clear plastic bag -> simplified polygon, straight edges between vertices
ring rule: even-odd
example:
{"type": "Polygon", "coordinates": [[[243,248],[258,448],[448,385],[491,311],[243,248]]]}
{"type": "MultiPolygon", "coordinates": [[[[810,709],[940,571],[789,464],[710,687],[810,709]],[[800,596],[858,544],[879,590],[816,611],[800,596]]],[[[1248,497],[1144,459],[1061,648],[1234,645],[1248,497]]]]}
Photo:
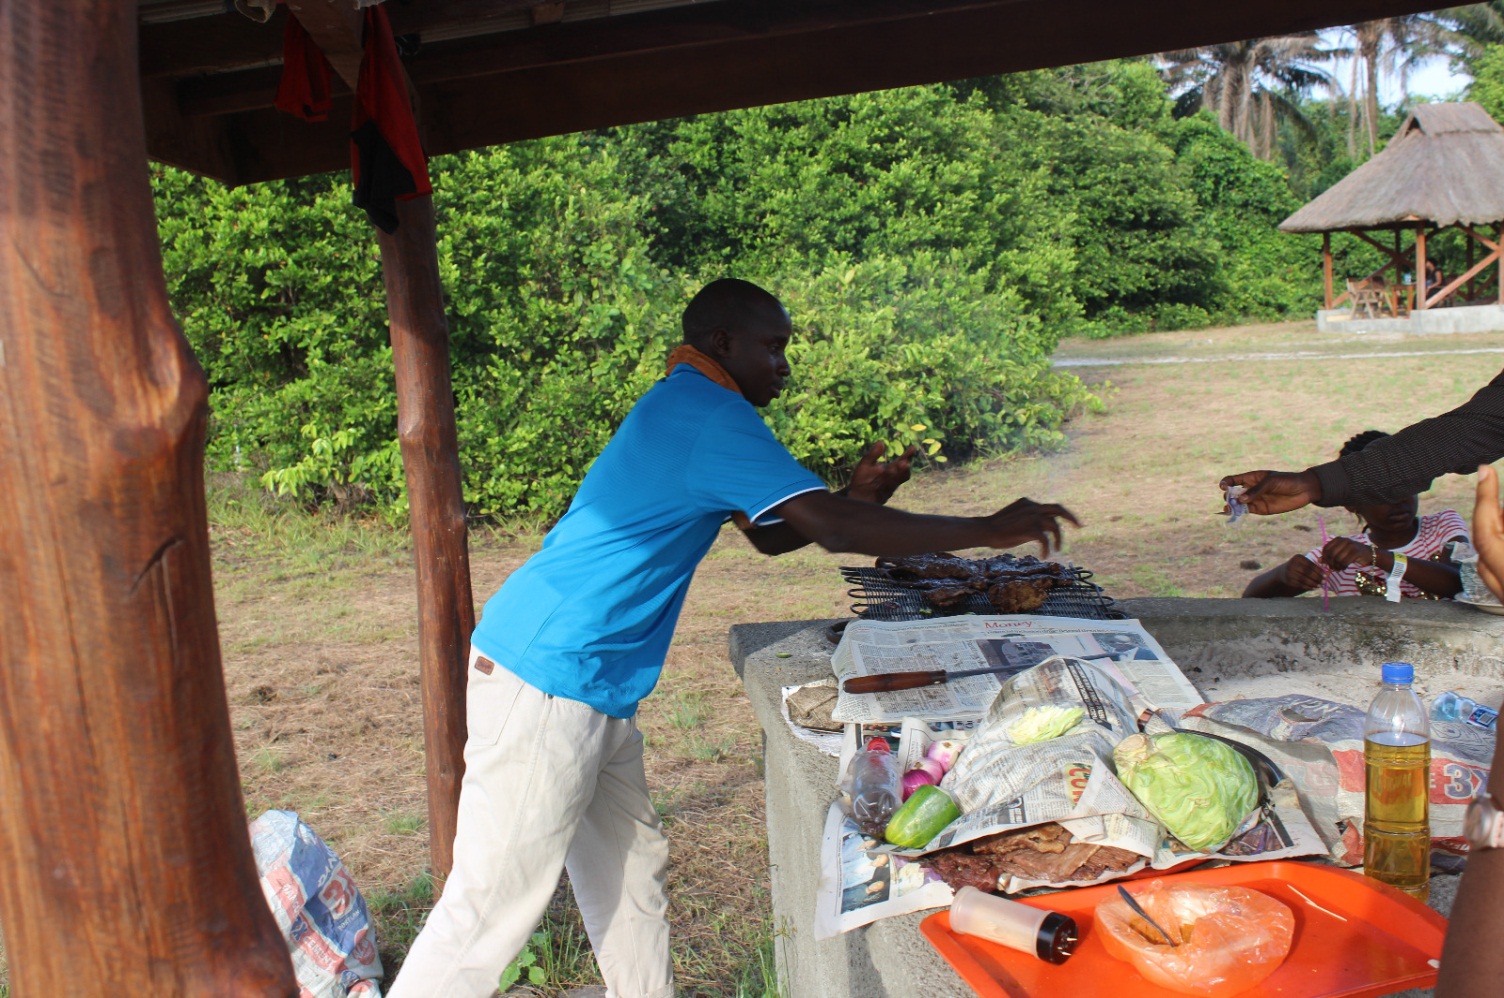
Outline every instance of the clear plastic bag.
{"type": "Polygon", "coordinates": [[[1176,941],[1172,948],[1160,933],[1132,910],[1121,897],[1114,895],[1095,907],[1095,924],[1109,955],[1131,963],[1148,981],[1177,992],[1221,998],[1238,994],[1258,984],[1284,961],[1293,943],[1294,917],[1286,905],[1264,894],[1247,888],[1154,880],[1144,887],[1130,890],[1136,902],[1176,941]]]}

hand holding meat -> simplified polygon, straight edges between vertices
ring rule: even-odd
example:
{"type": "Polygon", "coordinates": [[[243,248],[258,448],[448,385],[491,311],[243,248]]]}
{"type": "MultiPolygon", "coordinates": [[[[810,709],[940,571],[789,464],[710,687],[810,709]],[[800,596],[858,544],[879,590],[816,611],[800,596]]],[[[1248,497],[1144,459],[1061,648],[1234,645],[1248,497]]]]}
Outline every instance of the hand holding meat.
{"type": "Polygon", "coordinates": [[[1062,545],[1061,519],[1075,526],[1080,527],[1078,519],[1066,508],[1057,504],[1039,504],[1027,498],[1021,498],[987,518],[989,530],[994,533],[988,542],[991,547],[1006,548],[1028,543],[1039,543],[1044,557],[1062,545]]]}

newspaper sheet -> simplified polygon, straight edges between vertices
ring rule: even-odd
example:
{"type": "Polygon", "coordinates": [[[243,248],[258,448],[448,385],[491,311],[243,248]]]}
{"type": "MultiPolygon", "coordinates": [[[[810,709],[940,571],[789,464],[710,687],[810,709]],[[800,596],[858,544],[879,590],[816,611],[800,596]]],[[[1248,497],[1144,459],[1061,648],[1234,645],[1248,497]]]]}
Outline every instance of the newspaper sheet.
{"type": "MultiPolygon", "coordinates": [[[[1364,710],[1311,696],[1293,694],[1271,698],[1253,698],[1199,706],[1181,719],[1184,727],[1229,737],[1259,749],[1288,774],[1302,794],[1309,815],[1328,846],[1332,861],[1353,866],[1363,863],[1362,821],[1365,807],[1364,710]]],[[[1433,850],[1462,856],[1469,850],[1462,826],[1469,803],[1488,780],[1495,735],[1468,724],[1433,720],[1431,734],[1429,821],[1433,850]]]]}
{"type": "MultiPolygon", "coordinates": [[[[937,877],[925,862],[925,856],[987,836],[1017,831],[1047,822],[1059,822],[1077,841],[1137,854],[1141,859],[1123,869],[1109,869],[1090,879],[1056,880],[1010,876],[998,886],[1008,894],[1038,888],[1086,886],[1127,876],[1147,867],[1160,870],[1209,859],[1239,862],[1325,854],[1328,848],[1302,810],[1298,794],[1288,778],[1265,790],[1263,803],[1234,838],[1215,854],[1193,852],[1176,841],[1117,778],[1110,758],[1117,742],[1138,729],[1137,720],[1108,664],[1055,659],[1007,680],[980,722],[963,722],[960,732],[928,719],[908,718],[901,723],[897,753],[903,769],[920,759],[934,740],[964,736],[967,742],[955,768],[941,784],[960,804],[964,813],[922,850],[902,850],[863,836],[837,804],[827,819],[816,934],[845,931],[881,918],[949,903],[949,890],[929,889],[937,877]],[[1080,705],[1081,721],[1060,736],[1033,743],[1015,744],[1009,732],[1024,713],[1040,706],[1063,707],[1080,705]],[[890,886],[902,873],[899,887],[890,886]]],[[[866,727],[850,725],[842,763],[854,752],[866,727]]]]}
{"type": "Polygon", "coordinates": [[[1006,679],[1058,654],[1093,662],[1119,682],[1139,709],[1189,710],[1204,700],[1151,635],[1135,620],[1111,621],[1035,616],[970,615],[909,622],[852,621],[832,657],[833,670],[840,681],[857,676],[910,671],[959,671],[994,668],[996,673],[959,679],[937,686],[875,694],[841,694],[833,715],[836,720],[866,724],[899,723],[907,716],[935,719],[981,717],[1006,679]]]}
{"type": "Polygon", "coordinates": [[[818,890],[814,934],[815,940],[824,940],[883,918],[949,905],[954,897],[952,890],[938,875],[915,860],[877,849],[878,843],[861,832],[840,805],[833,803],[827,815],[822,842],[821,879],[818,890]]]}

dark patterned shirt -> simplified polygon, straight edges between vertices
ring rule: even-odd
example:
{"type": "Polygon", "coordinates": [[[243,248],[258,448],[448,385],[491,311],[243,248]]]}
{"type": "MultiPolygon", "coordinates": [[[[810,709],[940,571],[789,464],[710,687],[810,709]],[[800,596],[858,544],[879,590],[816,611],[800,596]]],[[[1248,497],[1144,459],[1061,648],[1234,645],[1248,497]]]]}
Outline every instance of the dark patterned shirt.
{"type": "Polygon", "coordinates": [[[1427,490],[1435,477],[1446,473],[1473,474],[1479,465],[1491,463],[1504,455],[1504,371],[1461,406],[1444,414],[1418,422],[1386,438],[1375,441],[1358,452],[1312,469],[1320,481],[1323,494],[1318,506],[1346,506],[1376,502],[1393,502],[1427,490]]]}

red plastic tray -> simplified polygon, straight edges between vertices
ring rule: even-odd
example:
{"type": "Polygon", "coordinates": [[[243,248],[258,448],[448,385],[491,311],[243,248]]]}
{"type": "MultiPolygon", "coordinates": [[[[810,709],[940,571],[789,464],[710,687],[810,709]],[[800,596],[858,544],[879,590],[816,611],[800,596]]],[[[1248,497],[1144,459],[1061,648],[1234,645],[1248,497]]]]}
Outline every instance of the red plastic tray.
{"type": "MultiPolygon", "coordinates": [[[[1434,986],[1438,971],[1429,961],[1439,961],[1448,921],[1412,897],[1353,871],[1299,862],[1276,861],[1244,864],[1166,875],[1163,880],[1242,886],[1267,893],[1289,906],[1297,921],[1293,945],[1285,963],[1246,995],[1291,998],[1368,998],[1408,988],[1434,986]]],[[[1023,903],[1073,916],[1082,936],[1071,959],[1057,966],[977,937],[953,932],[947,911],[938,912],[921,922],[922,933],[981,998],[1042,998],[1048,996],[1131,998],[1164,998],[1166,992],[1142,978],[1132,965],[1109,956],[1095,930],[1093,915],[1096,904],[1117,891],[1115,883],[1019,899],[1023,903]]]]}

